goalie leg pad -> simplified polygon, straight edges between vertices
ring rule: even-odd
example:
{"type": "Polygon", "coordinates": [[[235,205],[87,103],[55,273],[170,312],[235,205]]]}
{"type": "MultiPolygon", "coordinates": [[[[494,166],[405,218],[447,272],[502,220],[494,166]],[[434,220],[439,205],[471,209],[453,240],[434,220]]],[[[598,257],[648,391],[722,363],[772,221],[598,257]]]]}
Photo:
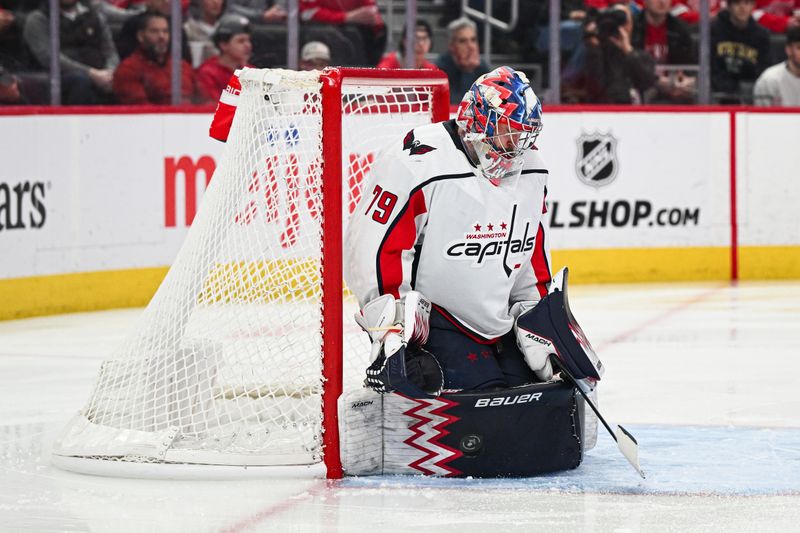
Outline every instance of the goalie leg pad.
{"type": "Polygon", "coordinates": [[[583,406],[575,388],[563,382],[548,382],[495,391],[445,394],[437,398],[412,398],[398,394],[379,395],[367,390],[348,394],[340,403],[340,415],[343,425],[343,464],[346,475],[375,475],[406,474],[457,477],[527,477],[549,472],[573,469],[580,465],[583,457],[583,406]]]}

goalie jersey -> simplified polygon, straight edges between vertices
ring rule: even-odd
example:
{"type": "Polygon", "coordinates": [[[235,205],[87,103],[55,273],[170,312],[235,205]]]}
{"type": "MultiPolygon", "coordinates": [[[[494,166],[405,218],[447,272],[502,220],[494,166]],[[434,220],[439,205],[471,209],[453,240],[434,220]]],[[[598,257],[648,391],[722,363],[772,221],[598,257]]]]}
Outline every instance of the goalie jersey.
{"type": "Polygon", "coordinates": [[[460,140],[455,120],[417,127],[384,149],[376,159],[358,205],[351,216],[345,238],[345,279],[362,306],[382,294],[391,294],[399,298],[412,289],[421,292],[450,320],[467,333],[485,340],[496,339],[511,330],[514,322],[508,308],[517,301],[536,301],[546,294],[551,275],[545,199],[548,173],[538,153],[533,150],[526,151],[521,174],[516,178],[504,178],[496,185],[482,177],[468,156],[460,140]]]}

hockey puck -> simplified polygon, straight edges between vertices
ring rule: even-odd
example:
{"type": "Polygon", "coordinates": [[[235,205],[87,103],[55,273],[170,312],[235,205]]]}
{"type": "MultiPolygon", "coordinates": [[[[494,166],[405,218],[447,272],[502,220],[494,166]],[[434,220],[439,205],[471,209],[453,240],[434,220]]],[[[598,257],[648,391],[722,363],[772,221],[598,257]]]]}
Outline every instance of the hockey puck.
{"type": "Polygon", "coordinates": [[[474,434],[470,434],[463,437],[460,441],[459,447],[465,455],[477,455],[482,448],[483,442],[482,436],[474,434]]]}

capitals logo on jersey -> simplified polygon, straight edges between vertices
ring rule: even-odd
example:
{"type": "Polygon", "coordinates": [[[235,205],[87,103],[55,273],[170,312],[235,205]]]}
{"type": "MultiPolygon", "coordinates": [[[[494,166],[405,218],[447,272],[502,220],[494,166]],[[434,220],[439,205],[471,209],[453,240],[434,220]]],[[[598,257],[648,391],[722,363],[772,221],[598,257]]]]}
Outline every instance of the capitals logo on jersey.
{"type": "Polygon", "coordinates": [[[513,206],[510,219],[506,221],[475,223],[465,235],[463,239],[454,240],[448,243],[444,253],[448,259],[471,261],[474,268],[484,267],[485,263],[495,257],[502,257],[504,273],[509,277],[514,270],[519,268],[522,262],[520,256],[530,253],[534,248],[536,232],[531,228],[531,220],[525,220],[523,228],[522,221],[516,221],[517,205],[513,206]]]}
{"type": "Polygon", "coordinates": [[[410,130],[405,136],[403,142],[403,150],[409,150],[409,155],[419,155],[429,153],[437,148],[428,145],[422,144],[419,140],[415,139],[414,130],[410,130]]]}

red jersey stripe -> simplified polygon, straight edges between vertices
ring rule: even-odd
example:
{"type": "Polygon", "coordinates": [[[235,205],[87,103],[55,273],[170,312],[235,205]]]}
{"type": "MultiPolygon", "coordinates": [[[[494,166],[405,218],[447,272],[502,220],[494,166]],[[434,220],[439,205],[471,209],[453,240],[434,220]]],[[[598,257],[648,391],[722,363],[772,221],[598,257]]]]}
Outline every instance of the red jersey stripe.
{"type": "Polygon", "coordinates": [[[550,270],[550,266],[546,257],[544,241],[545,238],[543,225],[540,223],[537,231],[535,249],[531,261],[534,273],[537,281],[536,286],[540,297],[547,295],[548,289],[548,285],[552,278],[550,270]]]}
{"type": "Polygon", "coordinates": [[[399,288],[403,281],[403,268],[402,253],[412,249],[416,242],[416,217],[427,212],[427,208],[422,190],[418,189],[412,194],[403,210],[391,225],[378,251],[378,280],[381,294],[391,294],[396,298],[400,298],[399,288]]]}

